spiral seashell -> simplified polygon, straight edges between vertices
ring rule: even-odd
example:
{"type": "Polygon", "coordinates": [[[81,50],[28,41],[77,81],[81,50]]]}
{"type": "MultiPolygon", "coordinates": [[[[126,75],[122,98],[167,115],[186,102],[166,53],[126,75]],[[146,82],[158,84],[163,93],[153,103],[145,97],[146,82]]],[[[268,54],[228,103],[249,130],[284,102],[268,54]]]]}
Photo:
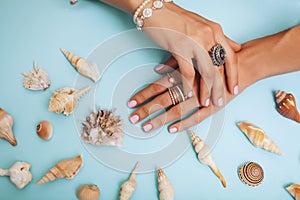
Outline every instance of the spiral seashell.
{"type": "Polygon", "coordinates": [[[47,121],[41,121],[37,126],[36,130],[39,137],[45,140],[47,140],[51,139],[53,130],[51,123],[47,121]]]}
{"type": "Polygon", "coordinates": [[[136,174],[138,170],[139,166],[139,162],[137,162],[137,163],[131,174],[131,175],[128,180],[121,185],[120,192],[120,200],[129,200],[131,197],[136,188],[137,185],[135,180],[136,174]]]}
{"type": "Polygon", "coordinates": [[[258,164],[254,162],[250,162],[240,167],[239,172],[240,179],[246,184],[250,186],[255,186],[259,185],[263,181],[264,175],[264,173],[262,167],[258,164]]]}
{"type": "Polygon", "coordinates": [[[98,200],[100,196],[100,190],[97,185],[93,184],[89,184],[85,185],[82,185],[77,191],[77,196],[79,200],[98,200]]]}
{"type": "Polygon", "coordinates": [[[173,200],[175,195],[175,190],[173,186],[171,185],[170,181],[167,177],[163,170],[160,167],[158,170],[158,189],[160,193],[159,195],[159,199],[162,200],[173,200]]]}
{"type": "Polygon", "coordinates": [[[281,115],[285,117],[300,123],[300,115],[297,109],[296,105],[296,101],[293,95],[289,93],[288,94],[283,91],[277,90],[276,92],[276,96],[277,110],[281,115]]]}
{"type": "Polygon", "coordinates": [[[286,188],[289,193],[296,199],[294,200],[300,200],[300,185],[298,184],[293,184],[287,187],[286,188]]]}
{"type": "Polygon", "coordinates": [[[17,142],[15,138],[13,133],[12,128],[14,121],[13,117],[7,113],[1,107],[0,109],[0,138],[7,140],[11,145],[16,146],[17,144],[17,142]]]}

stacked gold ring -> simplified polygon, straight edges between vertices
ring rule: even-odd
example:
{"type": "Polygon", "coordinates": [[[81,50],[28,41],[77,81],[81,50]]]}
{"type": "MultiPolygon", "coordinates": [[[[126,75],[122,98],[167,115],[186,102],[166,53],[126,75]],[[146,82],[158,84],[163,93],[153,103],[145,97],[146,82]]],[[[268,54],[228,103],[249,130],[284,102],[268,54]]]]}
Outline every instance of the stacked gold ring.
{"type": "Polygon", "coordinates": [[[177,104],[185,101],[186,99],[185,95],[184,95],[182,86],[180,85],[176,85],[170,88],[168,88],[168,91],[173,105],[177,105],[177,104]]]}

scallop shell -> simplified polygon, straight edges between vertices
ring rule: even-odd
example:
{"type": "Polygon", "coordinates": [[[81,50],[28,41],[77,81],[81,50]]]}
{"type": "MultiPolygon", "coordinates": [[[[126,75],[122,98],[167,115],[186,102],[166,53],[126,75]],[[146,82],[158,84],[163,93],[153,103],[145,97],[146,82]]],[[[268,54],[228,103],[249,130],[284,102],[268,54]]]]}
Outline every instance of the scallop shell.
{"type": "Polygon", "coordinates": [[[22,74],[24,75],[23,84],[25,88],[32,90],[45,90],[49,87],[51,83],[48,75],[46,71],[41,69],[38,69],[36,61],[34,61],[34,70],[27,73],[23,72],[22,74]]]}
{"type": "Polygon", "coordinates": [[[6,170],[2,169],[0,169],[0,176],[9,176],[11,181],[17,188],[21,189],[25,187],[32,179],[32,175],[30,171],[30,169],[31,165],[29,163],[25,162],[17,162],[13,164],[10,169],[6,170]]]}
{"type": "Polygon", "coordinates": [[[135,180],[136,174],[138,170],[139,166],[139,162],[138,162],[132,172],[131,175],[128,180],[121,185],[120,192],[120,200],[129,200],[136,188],[136,182],[135,180]]]}
{"type": "Polygon", "coordinates": [[[262,167],[258,164],[254,162],[250,162],[240,167],[239,172],[239,176],[242,181],[246,184],[250,186],[255,186],[259,185],[263,181],[264,175],[264,173],[262,167]]]}
{"type": "Polygon", "coordinates": [[[53,92],[53,96],[50,99],[48,110],[52,112],[54,112],[58,114],[62,113],[66,115],[67,116],[74,112],[75,109],[80,98],[81,97],[90,90],[90,86],[85,88],[81,90],[76,90],[72,88],[62,88],[53,92]]]}
{"type": "Polygon", "coordinates": [[[225,188],[227,184],[224,178],[220,172],[216,164],[212,158],[211,151],[210,147],[204,143],[204,141],[199,138],[193,131],[190,131],[190,136],[195,150],[198,156],[198,159],[201,163],[206,165],[209,166],[216,176],[220,179],[223,186],[225,188]]]}
{"type": "Polygon", "coordinates": [[[300,185],[296,184],[293,184],[287,187],[286,188],[289,193],[297,200],[300,200],[300,185]]]}
{"type": "Polygon", "coordinates": [[[98,200],[100,196],[100,190],[97,185],[93,184],[89,184],[85,185],[82,185],[77,191],[77,196],[79,200],[98,200]]]}
{"type": "Polygon", "coordinates": [[[88,61],[62,48],[61,47],[61,51],[77,71],[84,76],[89,78],[93,81],[96,82],[100,79],[100,75],[97,64],[95,63],[88,62],[88,61]]]}
{"type": "Polygon", "coordinates": [[[99,146],[103,145],[112,146],[122,146],[123,144],[123,140],[124,134],[122,129],[123,123],[123,122],[119,117],[114,114],[114,109],[113,111],[107,110],[103,110],[102,111],[100,107],[98,107],[98,113],[93,112],[92,111],[90,115],[86,117],[86,121],[82,122],[83,126],[81,137],[82,140],[93,145],[99,146]]]}
{"type": "Polygon", "coordinates": [[[11,145],[16,146],[17,144],[17,142],[15,138],[13,133],[12,128],[14,121],[13,117],[7,113],[1,108],[0,109],[0,138],[2,138],[8,141],[11,145]]]}
{"type": "Polygon", "coordinates": [[[36,130],[39,137],[45,140],[47,140],[51,139],[53,131],[53,129],[51,123],[47,121],[41,121],[37,126],[36,130]]]}
{"type": "Polygon", "coordinates": [[[82,157],[83,156],[79,155],[77,157],[65,160],[63,160],[59,162],[42,177],[37,183],[38,185],[41,184],[55,180],[61,178],[72,179],[79,171],[82,166],[82,157]]]}
{"type": "Polygon", "coordinates": [[[281,115],[285,117],[293,120],[299,123],[300,123],[300,115],[297,109],[296,105],[296,101],[293,95],[289,93],[288,94],[283,91],[276,90],[276,96],[277,110],[281,115]]]}
{"type": "Polygon", "coordinates": [[[266,150],[280,155],[284,155],[277,145],[268,137],[262,129],[253,124],[249,122],[241,122],[237,124],[240,129],[248,138],[253,145],[257,147],[262,148],[266,150]]]}
{"type": "Polygon", "coordinates": [[[159,195],[159,199],[162,200],[173,200],[175,195],[175,190],[173,186],[171,185],[170,181],[167,177],[163,170],[160,167],[158,170],[158,189],[160,193],[159,195]]]}

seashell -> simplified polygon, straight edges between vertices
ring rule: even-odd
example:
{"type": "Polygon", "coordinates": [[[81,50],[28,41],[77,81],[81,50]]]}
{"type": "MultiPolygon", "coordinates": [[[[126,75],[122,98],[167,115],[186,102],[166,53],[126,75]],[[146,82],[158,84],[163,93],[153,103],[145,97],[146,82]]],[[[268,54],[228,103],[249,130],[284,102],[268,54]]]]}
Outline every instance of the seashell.
{"type": "Polygon", "coordinates": [[[83,58],[79,57],[76,55],[62,48],[60,49],[65,56],[77,71],[84,76],[89,78],[93,81],[96,82],[100,79],[100,75],[97,64],[89,62],[83,58]]]}
{"type": "Polygon", "coordinates": [[[93,145],[99,146],[103,145],[114,146],[122,146],[123,144],[123,140],[124,134],[122,129],[123,123],[123,122],[119,117],[114,114],[114,109],[113,111],[107,110],[103,110],[102,111],[100,107],[98,107],[98,113],[93,112],[92,111],[90,115],[86,117],[86,121],[82,122],[83,126],[81,137],[82,140],[93,145]]]}
{"type": "Polygon", "coordinates": [[[284,155],[277,145],[268,137],[262,129],[249,122],[241,122],[237,124],[240,129],[248,138],[253,145],[257,147],[262,148],[266,150],[280,155],[284,155]]]}
{"type": "Polygon", "coordinates": [[[300,185],[296,184],[293,184],[287,187],[286,188],[289,193],[297,200],[300,200],[300,185]]]}
{"type": "Polygon", "coordinates": [[[288,94],[283,91],[276,90],[276,96],[277,110],[281,115],[285,117],[300,123],[300,115],[297,109],[296,105],[296,101],[293,95],[289,93],[288,94]]]}
{"type": "Polygon", "coordinates": [[[226,182],[224,178],[220,172],[216,164],[212,158],[211,151],[210,147],[204,143],[204,141],[199,138],[193,131],[190,131],[190,135],[194,148],[194,149],[198,155],[198,159],[201,163],[206,165],[209,166],[214,173],[221,181],[224,188],[226,187],[226,182]]]}
{"type": "Polygon", "coordinates": [[[173,200],[175,195],[175,190],[173,186],[171,185],[170,181],[167,177],[164,172],[160,167],[158,170],[158,189],[160,193],[159,195],[159,199],[162,200],[173,200]]]}
{"type": "Polygon", "coordinates": [[[6,170],[2,169],[0,169],[0,176],[9,176],[11,181],[17,188],[21,189],[25,187],[32,179],[32,175],[30,171],[30,169],[31,165],[29,163],[25,162],[17,162],[13,164],[10,169],[6,170]]]}
{"type": "Polygon", "coordinates": [[[39,137],[45,140],[47,140],[51,139],[53,131],[53,129],[51,123],[47,121],[41,121],[37,126],[36,130],[39,137]]]}
{"type": "Polygon", "coordinates": [[[71,5],[75,5],[78,1],[79,0],[71,0],[70,3],[71,5]]]}
{"type": "Polygon", "coordinates": [[[25,88],[32,90],[45,90],[49,87],[51,83],[48,75],[46,71],[41,69],[39,69],[38,70],[36,61],[34,61],[34,70],[27,73],[23,72],[22,75],[24,75],[23,84],[25,88]]]}
{"type": "Polygon", "coordinates": [[[138,170],[139,166],[139,162],[137,162],[137,163],[131,174],[131,175],[128,180],[121,185],[120,192],[120,200],[129,200],[136,188],[136,182],[135,180],[136,174],[138,170]]]}
{"type": "Polygon", "coordinates": [[[12,128],[14,121],[13,117],[7,113],[1,108],[0,109],[0,138],[2,138],[8,141],[11,145],[16,146],[17,144],[17,142],[15,138],[13,133],[12,128]]]}
{"type": "Polygon", "coordinates": [[[38,185],[55,180],[56,179],[62,178],[71,179],[77,174],[82,166],[82,157],[81,155],[77,156],[77,157],[65,160],[63,160],[59,162],[42,177],[37,183],[38,185]]]}
{"type": "Polygon", "coordinates": [[[81,90],[76,90],[72,88],[62,88],[53,92],[53,96],[50,99],[48,110],[52,112],[54,112],[58,114],[61,113],[65,114],[66,116],[70,115],[74,111],[81,96],[82,96],[90,90],[90,87],[87,87],[81,90]]]}
{"type": "Polygon", "coordinates": [[[264,173],[262,167],[258,164],[254,162],[250,162],[240,167],[239,172],[239,176],[242,181],[246,184],[250,186],[255,186],[259,185],[263,181],[264,175],[264,173]]]}
{"type": "Polygon", "coordinates": [[[77,191],[77,196],[79,200],[98,200],[100,196],[100,190],[97,185],[92,184],[88,184],[86,185],[82,185],[77,191]]]}

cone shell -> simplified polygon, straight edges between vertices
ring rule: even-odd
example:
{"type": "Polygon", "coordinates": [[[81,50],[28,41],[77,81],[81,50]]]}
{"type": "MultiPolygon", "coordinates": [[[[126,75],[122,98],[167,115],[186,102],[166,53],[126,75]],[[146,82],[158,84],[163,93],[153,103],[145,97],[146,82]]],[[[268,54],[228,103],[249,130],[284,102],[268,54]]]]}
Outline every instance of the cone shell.
{"type": "Polygon", "coordinates": [[[296,184],[293,184],[287,187],[286,188],[289,193],[297,200],[300,200],[300,185],[296,184]]]}
{"type": "Polygon", "coordinates": [[[77,196],[79,200],[98,200],[100,196],[100,190],[97,185],[93,184],[89,184],[85,185],[82,185],[77,191],[77,196]]]}
{"type": "Polygon", "coordinates": [[[175,190],[173,186],[171,185],[170,181],[167,177],[163,170],[160,167],[158,170],[158,189],[160,193],[159,195],[159,199],[162,200],[173,200],[175,195],[175,190]]]}
{"type": "Polygon", "coordinates": [[[277,145],[268,137],[262,129],[252,123],[248,122],[241,122],[237,124],[240,129],[248,138],[251,143],[255,146],[280,155],[284,155],[277,145]]]}
{"type": "Polygon", "coordinates": [[[71,179],[77,174],[82,166],[82,157],[81,155],[77,156],[77,157],[65,160],[63,160],[59,162],[42,177],[37,183],[38,185],[41,184],[52,181],[56,179],[62,178],[71,179]]]}
{"type": "Polygon", "coordinates": [[[276,90],[276,97],[277,111],[283,116],[290,119],[300,123],[300,115],[297,109],[296,105],[296,101],[293,95],[289,93],[288,94],[283,91],[276,90]]]}
{"type": "Polygon", "coordinates": [[[258,164],[254,162],[250,162],[240,167],[239,172],[239,176],[242,181],[246,184],[250,186],[255,186],[259,185],[263,181],[264,175],[264,173],[262,167],[258,164]]]}
{"type": "Polygon", "coordinates": [[[137,185],[136,184],[135,178],[139,167],[139,162],[138,162],[132,172],[131,175],[128,180],[121,185],[120,192],[120,200],[129,200],[135,190],[137,185]]]}
{"type": "Polygon", "coordinates": [[[0,138],[7,140],[11,145],[16,146],[17,144],[17,142],[15,138],[13,133],[12,128],[14,121],[13,117],[7,113],[1,107],[0,109],[0,138]]]}
{"type": "Polygon", "coordinates": [[[45,140],[47,140],[51,139],[53,131],[53,129],[51,123],[47,121],[41,121],[37,126],[36,130],[39,137],[45,140]]]}
{"type": "Polygon", "coordinates": [[[68,60],[79,73],[86,77],[91,79],[92,81],[96,82],[100,79],[100,75],[97,64],[89,62],[83,58],[80,57],[62,48],[61,49],[62,52],[68,60]]]}

